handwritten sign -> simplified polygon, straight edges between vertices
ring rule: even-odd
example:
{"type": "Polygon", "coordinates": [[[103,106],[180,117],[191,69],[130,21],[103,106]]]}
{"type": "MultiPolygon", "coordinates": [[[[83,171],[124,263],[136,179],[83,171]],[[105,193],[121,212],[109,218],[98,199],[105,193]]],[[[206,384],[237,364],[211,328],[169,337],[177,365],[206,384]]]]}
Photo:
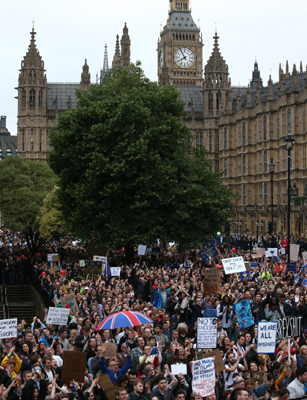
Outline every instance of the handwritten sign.
{"type": "Polygon", "coordinates": [[[301,318],[303,317],[285,317],[281,319],[277,319],[278,325],[277,338],[278,340],[285,339],[294,338],[292,337],[300,336],[301,332],[301,318]]]}
{"type": "Polygon", "coordinates": [[[210,357],[211,358],[207,358],[197,361],[191,362],[192,378],[192,388],[194,395],[205,397],[214,394],[215,388],[215,377],[214,358],[210,357]]]}
{"type": "Polygon", "coordinates": [[[65,308],[70,309],[70,315],[72,315],[80,311],[79,310],[77,303],[76,298],[74,294],[68,294],[70,295],[65,295],[65,297],[61,300],[61,304],[63,309],[65,308]]]}
{"type": "Polygon", "coordinates": [[[111,276],[120,276],[121,270],[121,268],[119,267],[112,267],[110,268],[111,272],[111,276]]]}
{"type": "Polygon", "coordinates": [[[17,318],[12,318],[14,319],[6,319],[0,320],[0,339],[4,339],[15,338],[17,335],[17,318]]]}
{"type": "Polygon", "coordinates": [[[204,292],[219,294],[220,287],[221,281],[221,277],[222,273],[221,269],[217,269],[213,268],[214,269],[205,269],[204,274],[204,283],[203,281],[204,292]]]}
{"type": "Polygon", "coordinates": [[[85,267],[85,260],[79,260],[80,267],[85,267]]]}
{"type": "Polygon", "coordinates": [[[222,259],[222,263],[224,268],[225,274],[230,274],[242,272],[246,271],[246,268],[244,262],[243,257],[232,257],[234,258],[222,259]]]}
{"type": "Polygon", "coordinates": [[[64,351],[63,361],[62,376],[63,382],[75,380],[77,382],[84,382],[84,378],[87,359],[87,353],[83,352],[75,351],[64,351]]]}
{"type": "Polygon", "coordinates": [[[66,325],[70,314],[70,309],[54,307],[50,307],[48,311],[48,314],[46,322],[47,324],[60,325],[66,325]]]}
{"type": "Polygon", "coordinates": [[[50,253],[52,254],[47,254],[47,262],[52,262],[57,260],[53,260],[54,255],[55,256],[58,256],[58,253],[50,253]]]}
{"type": "Polygon", "coordinates": [[[117,348],[115,343],[103,343],[101,346],[104,351],[105,349],[105,359],[117,358],[117,348]]]}
{"type": "Polygon", "coordinates": [[[300,246],[301,245],[295,244],[290,244],[290,260],[293,261],[297,261],[299,256],[300,246]]]}
{"type": "Polygon", "coordinates": [[[275,354],[278,328],[278,322],[265,322],[261,321],[263,322],[258,322],[258,326],[257,347],[257,353],[264,354],[275,354]]]}
{"type": "Polygon", "coordinates": [[[145,255],[146,251],[146,249],[147,247],[143,245],[139,245],[138,251],[138,255],[145,255]]]}
{"type": "Polygon", "coordinates": [[[203,358],[215,357],[214,358],[215,372],[217,373],[221,372],[225,370],[225,365],[219,349],[215,349],[215,350],[207,352],[208,353],[203,354],[203,358]]]}
{"type": "Polygon", "coordinates": [[[217,318],[198,318],[197,323],[197,349],[204,349],[209,348],[211,349],[216,348],[217,340],[217,318]]]}

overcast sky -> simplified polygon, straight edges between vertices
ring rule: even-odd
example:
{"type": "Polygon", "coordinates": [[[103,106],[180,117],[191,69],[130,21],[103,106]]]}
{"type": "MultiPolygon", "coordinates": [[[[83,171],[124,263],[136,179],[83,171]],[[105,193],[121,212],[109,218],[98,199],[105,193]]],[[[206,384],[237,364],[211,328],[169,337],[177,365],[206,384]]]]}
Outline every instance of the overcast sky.
{"type": "MultiPolygon", "coordinates": [[[[121,34],[125,21],[127,23],[131,40],[131,61],[141,60],[146,75],[152,80],[157,80],[157,42],[160,32],[160,25],[166,23],[170,0],[85,0],[54,0],[50,1],[34,0],[13,0],[1,3],[1,83],[0,114],[8,116],[7,125],[12,134],[17,134],[17,104],[15,87],[18,83],[18,71],[29,44],[33,18],[35,19],[36,43],[45,64],[48,82],[79,82],[85,57],[88,59],[92,81],[95,81],[96,74],[103,65],[104,45],[108,45],[110,65],[114,54],[116,35],[121,34]]],[[[287,58],[291,66],[302,61],[305,70],[307,61],[306,30],[307,0],[253,0],[192,0],[192,13],[195,23],[199,20],[204,42],[204,65],[212,52],[215,24],[217,24],[221,52],[228,65],[233,85],[247,85],[251,76],[256,55],[265,86],[271,72],[274,83],[278,79],[279,62],[285,65],[287,58]]]]}

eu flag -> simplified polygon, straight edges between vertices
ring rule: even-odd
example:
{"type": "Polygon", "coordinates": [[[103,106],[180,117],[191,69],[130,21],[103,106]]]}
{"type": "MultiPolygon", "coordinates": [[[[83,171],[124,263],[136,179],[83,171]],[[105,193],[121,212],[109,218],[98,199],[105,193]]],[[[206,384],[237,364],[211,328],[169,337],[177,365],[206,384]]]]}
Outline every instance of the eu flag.
{"type": "Polygon", "coordinates": [[[246,280],[244,279],[249,279],[251,278],[250,273],[249,271],[243,271],[245,272],[240,272],[240,277],[241,281],[246,280]]]}
{"type": "Polygon", "coordinates": [[[208,261],[209,259],[209,257],[213,257],[217,255],[218,254],[216,250],[213,246],[208,246],[210,247],[207,247],[199,253],[199,255],[202,259],[204,263],[208,261]]]}
{"type": "Polygon", "coordinates": [[[172,270],[177,269],[177,271],[180,267],[179,263],[175,262],[168,262],[170,263],[166,263],[165,267],[167,268],[165,269],[170,268],[172,270]]]}

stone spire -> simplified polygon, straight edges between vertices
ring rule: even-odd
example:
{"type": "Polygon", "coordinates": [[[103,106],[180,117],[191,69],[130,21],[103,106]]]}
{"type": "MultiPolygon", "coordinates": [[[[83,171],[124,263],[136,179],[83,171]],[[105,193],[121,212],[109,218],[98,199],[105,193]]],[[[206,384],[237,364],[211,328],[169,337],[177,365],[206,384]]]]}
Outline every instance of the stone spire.
{"type": "Polygon", "coordinates": [[[116,42],[115,52],[112,64],[113,68],[115,65],[115,67],[120,68],[121,66],[121,58],[119,42],[119,35],[117,35],[116,42]]]}
{"type": "Polygon", "coordinates": [[[85,59],[85,63],[83,67],[83,71],[81,75],[81,83],[80,81],[81,86],[81,90],[86,90],[88,89],[91,82],[90,83],[90,78],[89,67],[87,63],[87,59],[85,59]]]}
{"type": "Polygon", "coordinates": [[[287,59],[286,61],[286,71],[285,78],[286,78],[290,77],[291,73],[290,75],[289,68],[289,64],[287,59]]]}
{"type": "Polygon", "coordinates": [[[104,60],[103,68],[100,72],[100,84],[102,84],[104,79],[108,74],[109,69],[108,62],[108,54],[107,45],[105,45],[104,60]]]}
{"type": "Polygon", "coordinates": [[[253,89],[257,88],[260,79],[260,72],[257,60],[255,60],[254,67],[254,69],[252,73],[252,80],[250,84],[251,88],[253,89]]]}
{"type": "Polygon", "coordinates": [[[256,104],[258,104],[262,102],[262,82],[261,77],[258,82],[257,89],[257,95],[256,104]]]}
{"type": "Polygon", "coordinates": [[[30,31],[31,36],[30,45],[29,44],[28,50],[21,64],[22,69],[23,68],[27,68],[44,69],[44,63],[36,47],[35,39],[36,31],[35,33],[34,28],[33,26],[31,33],[30,31]]]}
{"type": "Polygon", "coordinates": [[[220,52],[218,41],[219,37],[217,36],[217,32],[216,32],[214,37],[214,44],[212,53],[209,59],[205,68],[205,73],[211,72],[226,73],[228,74],[228,67],[220,52]]]}
{"type": "Polygon", "coordinates": [[[246,91],[246,108],[251,108],[252,104],[251,90],[250,85],[249,83],[246,91]]]}
{"type": "Polygon", "coordinates": [[[268,83],[268,101],[272,101],[273,99],[273,83],[271,75],[270,75],[268,83]]]}
{"type": "Polygon", "coordinates": [[[167,84],[170,84],[169,70],[168,69],[166,59],[166,53],[167,51],[166,46],[166,42],[164,42],[163,45],[163,61],[162,72],[160,78],[160,85],[163,86],[167,84]]]}
{"type": "Polygon", "coordinates": [[[121,64],[122,68],[129,68],[130,64],[130,59],[131,55],[130,48],[131,43],[130,38],[128,32],[127,24],[125,22],[124,30],[123,28],[123,33],[121,41],[121,64]]]}
{"type": "Polygon", "coordinates": [[[293,65],[292,78],[293,82],[292,83],[292,91],[293,93],[297,93],[299,91],[298,86],[298,72],[296,66],[296,64],[293,65]]]}

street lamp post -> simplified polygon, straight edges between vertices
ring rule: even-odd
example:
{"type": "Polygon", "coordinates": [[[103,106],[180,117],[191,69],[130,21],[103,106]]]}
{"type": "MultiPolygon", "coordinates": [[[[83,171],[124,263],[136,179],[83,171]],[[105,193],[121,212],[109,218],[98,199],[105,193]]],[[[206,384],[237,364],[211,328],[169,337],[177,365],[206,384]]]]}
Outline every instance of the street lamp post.
{"type": "Polygon", "coordinates": [[[271,163],[269,165],[271,176],[271,226],[272,232],[271,232],[272,234],[274,230],[273,225],[273,177],[274,169],[275,165],[273,163],[273,159],[271,159],[271,163]]]}
{"type": "Polygon", "coordinates": [[[293,148],[293,145],[294,139],[290,134],[290,132],[284,140],[286,143],[286,149],[288,153],[288,263],[290,263],[290,204],[291,200],[290,191],[290,179],[291,159],[291,152],[293,148]]]}

